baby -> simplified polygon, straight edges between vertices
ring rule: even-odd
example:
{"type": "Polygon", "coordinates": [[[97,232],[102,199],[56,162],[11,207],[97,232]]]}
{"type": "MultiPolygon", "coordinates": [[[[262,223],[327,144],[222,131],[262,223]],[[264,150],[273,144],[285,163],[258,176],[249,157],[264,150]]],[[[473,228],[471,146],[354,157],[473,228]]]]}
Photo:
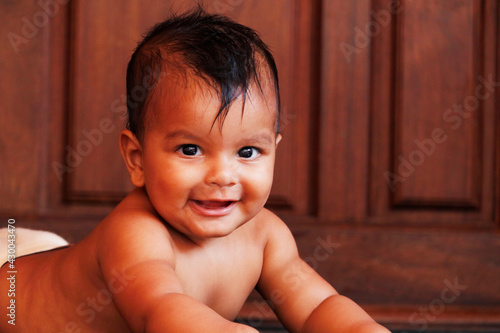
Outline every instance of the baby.
{"type": "MultiPolygon", "coordinates": [[[[175,16],[155,26],[138,46],[128,65],[127,82],[129,124],[120,134],[120,149],[135,189],[110,213],[86,239],[71,246],[18,258],[16,262],[16,326],[11,325],[5,317],[0,321],[0,332],[42,332],[46,333],[107,332],[258,332],[253,328],[233,321],[252,290],[256,288],[269,303],[284,326],[292,332],[388,332],[352,301],[342,296],[299,257],[292,234],[279,218],[263,207],[269,195],[272,183],[276,149],[281,139],[279,132],[279,95],[277,70],[271,53],[254,31],[221,16],[209,15],[199,9],[181,16],[175,16]]],[[[0,291],[5,294],[9,287],[5,264],[1,270],[0,291]]],[[[1,307],[5,311],[10,301],[2,296],[1,307]]]]}

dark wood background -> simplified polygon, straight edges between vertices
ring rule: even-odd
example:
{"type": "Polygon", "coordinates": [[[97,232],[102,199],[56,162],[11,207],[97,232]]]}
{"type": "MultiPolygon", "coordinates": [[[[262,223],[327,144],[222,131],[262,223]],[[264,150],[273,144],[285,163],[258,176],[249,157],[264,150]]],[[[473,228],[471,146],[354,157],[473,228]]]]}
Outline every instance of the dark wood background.
{"type": "MultiPolygon", "coordinates": [[[[500,5],[496,0],[204,0],[205,6],[210,12],[220,12],[258,30],[274,52],[279,67],[283,101],[282,117],[283,139],[278,152],[275,183],[268,206],[282,217],[294,232],[302,257],[342,293],[357,301],[378,320],[394,329],[461,328],[500,328],[500,324],[499,131],[500,76],[498,50],[500,5]]],[[[167,16],[170,11],[193,6],[193,1],[155,0],[85,1],[81,0],[11,1],[0,1],[0,159],[0,219],[5,226],[8,218],[16,218],[16,225],[55,231],[74,242],[84,238],[132,187],[118,150],[117,139],[124,122],[125,67],[134,47],[148,27],[167,16]]],[[[259,326],[273,325],[273,316],[254,295],[242,310],[241,318],[259,326]]]]}

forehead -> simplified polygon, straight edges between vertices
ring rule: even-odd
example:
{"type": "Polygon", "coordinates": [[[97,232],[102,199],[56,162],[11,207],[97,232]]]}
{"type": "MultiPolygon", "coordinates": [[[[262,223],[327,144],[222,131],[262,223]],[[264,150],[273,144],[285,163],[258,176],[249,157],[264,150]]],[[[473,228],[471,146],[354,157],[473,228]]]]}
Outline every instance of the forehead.
{"type": "Polygon", "coordinates": [[[223,131],[226,126],[246,128],[258,126],[270,129],[275,132],[277,126],[277,101],[272,81],[267,78],[263,79],[260,86],[256,83],[252,82],[245,96],[241,95],[231,103],[226,118],[221,115],[216,117],[221,105],[221,99],[218,91],[204,80],[193,75],[186,75],[176,74],[159,83],[147,107],[146,118],[146,133],[161,124],[164,126],[173,127],[177,126],[209,124],[209,128],[204,128],[208,135],[212,130],[223,131]]]}

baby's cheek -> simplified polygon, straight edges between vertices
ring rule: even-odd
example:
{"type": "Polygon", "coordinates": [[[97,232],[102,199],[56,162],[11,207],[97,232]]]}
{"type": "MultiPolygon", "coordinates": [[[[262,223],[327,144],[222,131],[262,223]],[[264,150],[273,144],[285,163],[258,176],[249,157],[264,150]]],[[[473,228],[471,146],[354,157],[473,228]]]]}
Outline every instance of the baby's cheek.
{"type": "Polygon", "coordinates": [[[265,200],[269,194],[272,184],[272,174],[267,170],[261,170],[261,172],[255,173],[248,181],[248,188],[252,191],[252,196],[256,199],[261,199],[265,200]]]}
{"type": "Polygon", "coordinates": [[[188,165],[184,165],[180,163],[172,163],[170,164],[165,164],[163,168],[159,171],[161,174],[158,178],[163,180],[163,183],[175,189],[177,188],[181,190],[190,186],[200,180],[201,170],[193,166],[188,165]]]}

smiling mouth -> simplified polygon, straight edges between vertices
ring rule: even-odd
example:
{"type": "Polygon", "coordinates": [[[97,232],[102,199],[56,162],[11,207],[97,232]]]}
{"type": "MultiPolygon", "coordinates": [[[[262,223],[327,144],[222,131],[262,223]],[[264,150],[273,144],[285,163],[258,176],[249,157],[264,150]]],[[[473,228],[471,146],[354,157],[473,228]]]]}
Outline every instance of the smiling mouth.
{"type": "Polygon", "coordinates": [[[235,205],[237,201],[227,200],[195,200],[191,200],[192,206],[199,214],[209,216],[223,216],[227,215],[231,212],[235,205]]]}
{"type": "Polygon", "coordinates": [[[207,209],[220,209],[225,208],[229,206],[235,202],[236,201],[224,201],[206,200],[194,200],[195,203],[200,206],[207,209]]]}

